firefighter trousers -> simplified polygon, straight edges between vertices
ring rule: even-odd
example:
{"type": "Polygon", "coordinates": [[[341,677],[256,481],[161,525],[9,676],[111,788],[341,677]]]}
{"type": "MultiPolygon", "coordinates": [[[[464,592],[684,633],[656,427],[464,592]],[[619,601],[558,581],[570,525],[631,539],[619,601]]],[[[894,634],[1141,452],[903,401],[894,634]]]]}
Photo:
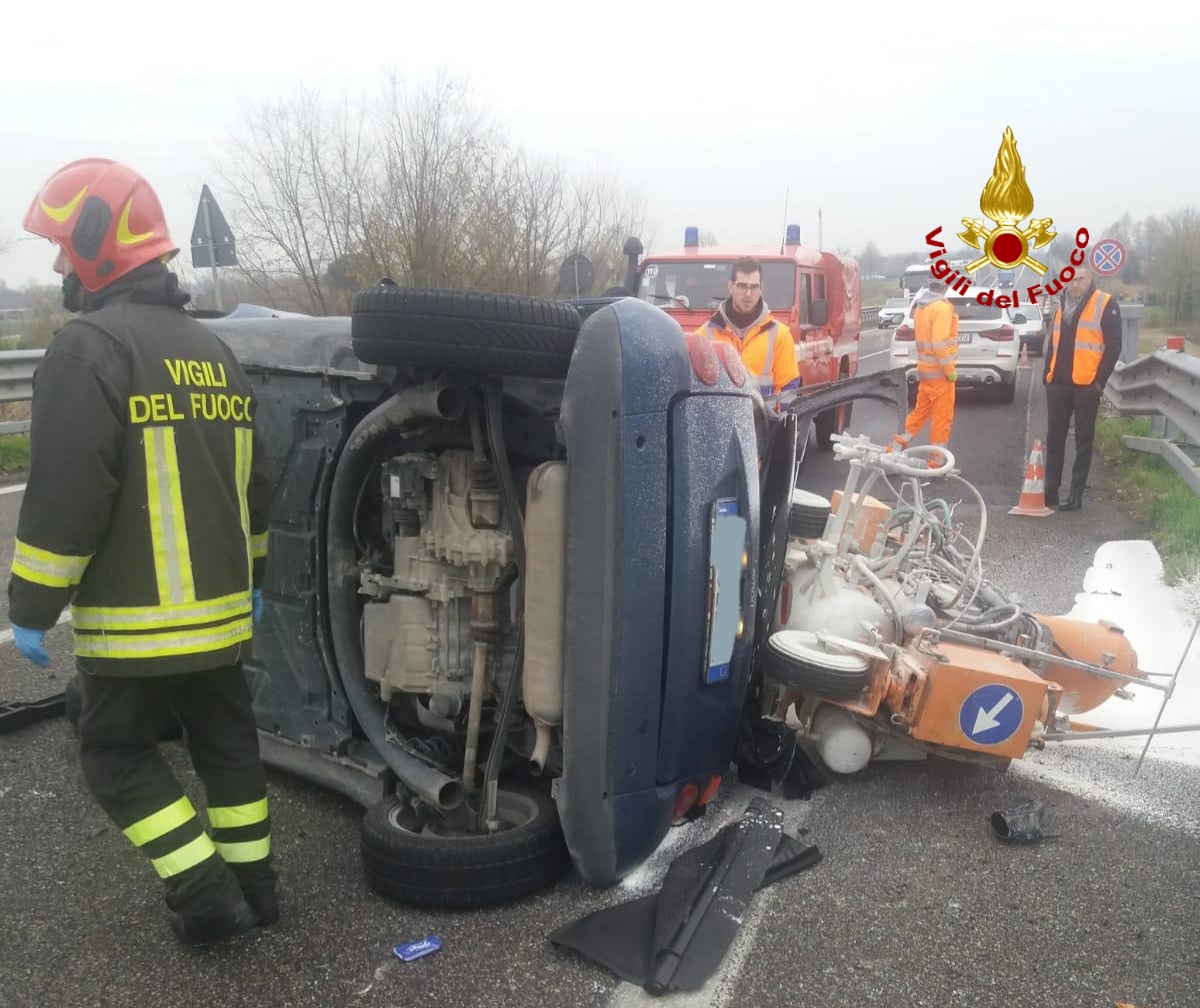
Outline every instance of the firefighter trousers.
{"type": "MultiPolygon", "coordinates": [[[[905,432],[895,435],[893,443],[902,449],[908,447],[912,440],[923,428],[927,422],[931,423],[930,444],[947,448],[951,434],[955,403],[956,384],[943,379],[919,380],[916,403],[905,419],[905,432]]],[[[930,467],[939,464],[944,460],[930,456],[930,467]]]]}
{"type": "Polygon", "coordinates": [[[149,677],[109,677],[80,673],[81,709],[79,724],[82,770],[90,789],[105,813],[148,858],[164,883],[167,906],[186,917],[222,917],[241,908],[243,896],[263,921],[278,915],[270,850],[270,827],[265,780],[249,690],[240,664],[183,674],[149,677]],[[192,763],[205,788],[210,834],[204,826],[158,747],[159,737],[172,715],[182,724],[192,763]]]}

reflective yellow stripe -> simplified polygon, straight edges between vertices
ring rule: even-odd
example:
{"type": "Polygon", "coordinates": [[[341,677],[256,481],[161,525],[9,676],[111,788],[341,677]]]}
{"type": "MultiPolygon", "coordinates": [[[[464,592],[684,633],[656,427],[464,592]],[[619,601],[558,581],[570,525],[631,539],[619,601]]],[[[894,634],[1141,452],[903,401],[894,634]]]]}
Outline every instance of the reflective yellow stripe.
{"type": "Polygon", "coordinates": [[[72,607],[73,626],[82,630],[148,630],[208,623],[250,614],[252,606],[251,592],[245,591],[213,599],[178,606],[118,607],[72,607]]]}
{"type": "Polygon", "coordinates": [[[246,543],[248,581],[252,583],[254,554],[250,526],[248,500],[248,490],[252,461],[252,433],[250,429],[238,427],[235,431],[235,471],[241,524],[246,543]]]}
{"type": "Polygon", "coordinates": [[[95,635],[76,631],[75,652],[77,656],[88,658],[150,658],[212,651],[252,638],[252,624],[249,617],[216,627],[149,634],[129,635],[113,634],[95,635]]]}
{"type": "Polygon", "coordinates": [[[189,799],[185,796],[168,806],[142,819],[123,830],[128,839],[136,846],[140,847],[182,825],[195,816],[195,811],[189,799]]]}
{"type": "Polygon", "coordinates": [[[215,854],[216,850],[210,838],[205,833],[165,856],[151,860],[160,878],[165,879],[181,873],[199,864],[215,854]]]}
{"type": "Polygon", "coordinates": [[[254,802],[237,806],[208,808],[208,815],[211,825],[215,828],[233,828],[250,825],[264,821],[268,815],[268,800],[264,798],[254,802]]]}
{"type": "Polygon", "coordinates": [[[56,554],[27,544],[18,539],[15,543],[12,573],[30,582],[53,588],[66,588],[79,583],[92,556],[76,556],[56,554]]]}
{"type": "Polygon", "coordinates": [[[152,427],[145,429],[144,438],[147,478],[149,518],[160,603],[176,605],[195,601],[195,590],[182,496],[174,427],[152,427]]]}
{"type": "Polygon", "coordinates": [[[251,536],[251,551],[253,559],[260,559],[266,557],[268,552],[268,533],[264,533],[251,536]]]}
{"type": "Polygon", "coordinates": [[[257,840],[236,843],[218,843],[214,846],[220,855],[227,863],[246,863],[265,859],[270,853],[270,836],[257,840]]]}

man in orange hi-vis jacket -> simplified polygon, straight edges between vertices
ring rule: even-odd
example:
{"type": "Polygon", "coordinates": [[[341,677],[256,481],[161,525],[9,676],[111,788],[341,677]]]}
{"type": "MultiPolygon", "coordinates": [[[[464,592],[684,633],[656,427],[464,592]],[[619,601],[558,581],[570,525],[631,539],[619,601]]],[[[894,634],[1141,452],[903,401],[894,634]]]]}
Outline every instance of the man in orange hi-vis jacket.
{"type": "MultiPolygon", "coordinates": [[[[945,296],[946,283],[932,279],[917,297],[913,315],[917,356],[918,393],[915,405],[906,418],[904,432],[895,435],[892,443],[900,449],[907,448],[916,434],[931,420],[931,445],[947,448],[950,439],[955,401],[957,351],[958,347],[958,316],[951,303],[945,296]]],[[[941,464],[945,460],[935,452],[928,460],[931,468],[941,464]]]]}

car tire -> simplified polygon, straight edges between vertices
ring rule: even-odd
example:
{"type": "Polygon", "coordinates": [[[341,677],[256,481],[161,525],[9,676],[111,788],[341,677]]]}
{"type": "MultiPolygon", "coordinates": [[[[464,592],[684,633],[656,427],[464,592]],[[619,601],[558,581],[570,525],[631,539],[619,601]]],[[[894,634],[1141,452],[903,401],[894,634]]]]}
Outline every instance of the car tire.
{"type": "Polygon", "coordinates": [[[1016,392],[1016,382],[1014,378],[1014,381],[1007,383],[1001,383],[997,388],[995,392],[996,401],[1000,403],[1011,403],[1014,401],[1016,392]]]}
{"type": "Polygon", "coordinates": [[[362,818],[361,855],[366,880],[371,889],[383,896],[412,905],[445,908],[470,908],[511,902],[551,886],[569,869],[570,860],[553,801],[545,793],[529,787],[506,785],[499,790],[498,813],[509,827],[492,834],[449,836],[415,832],[405,825],[408,803],[394,796],[373,805],[362,818]]]}
{"type": "Polygon", "coordinates": [[[511,376],[560,379],[566,376],[581,322],[576,308],[572,304],[522,296],[452,289],[403,287],[381,283],[355,295],[352,305],[351,331],[354,354],[363,363],[393,366],[420,366],[484,371],[511,376]]]}
{"type": "Polygon", "coordinates": [[[858,655],[827,652],[821,647],[814,632],[783,630],[772,634],[763,653],[764,673],[769,677],[797,690],[804,695],[833,700],[847,700],[857,698],[869,683],[869,662],[858,655]]]}

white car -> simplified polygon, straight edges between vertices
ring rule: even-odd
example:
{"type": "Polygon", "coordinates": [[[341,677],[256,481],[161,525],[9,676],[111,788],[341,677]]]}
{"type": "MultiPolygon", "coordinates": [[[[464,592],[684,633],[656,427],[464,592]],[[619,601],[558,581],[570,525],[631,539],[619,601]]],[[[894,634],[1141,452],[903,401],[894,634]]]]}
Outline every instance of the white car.
{"type": "MultiPolygon", "coordinates": [[[[957,362],[958,386],[982,388],[992,393],[998,401],[1008,403],[1015,399],[1019,346],[1013,312],[994,306],[980,305],[976,299],[977,289],[972,288],[965,294],[949,293],[948,299],[958,314],[958,334],[959,342],[957,362]]],[[[891,340],[890,353],[891,367],[905,369],[910,404],[915,401],[917,388],[915,332],[912,321],[913,311],[923,292],[919,292],[907,309],[891,340]]],[[[1014,314],[1024,314],[1018,309],[1014,314]]]]}
{"type": "Polygon", "coordinates": [[[903,319],[909,304],[908,298],[903,297],[897,297],[888,299],[878,312],[878,326],[881,330],[898,324],[903,319]]]}
{"type": "Polygon", "coordinates": [[[1019,349],[1028,348],[1030,356],[1043,357],[1045,352],[1047,334],[1041,310],[1037,307],[1029,308],[1024,307],[1009,310],[1017,334],[1019,349]]]}

